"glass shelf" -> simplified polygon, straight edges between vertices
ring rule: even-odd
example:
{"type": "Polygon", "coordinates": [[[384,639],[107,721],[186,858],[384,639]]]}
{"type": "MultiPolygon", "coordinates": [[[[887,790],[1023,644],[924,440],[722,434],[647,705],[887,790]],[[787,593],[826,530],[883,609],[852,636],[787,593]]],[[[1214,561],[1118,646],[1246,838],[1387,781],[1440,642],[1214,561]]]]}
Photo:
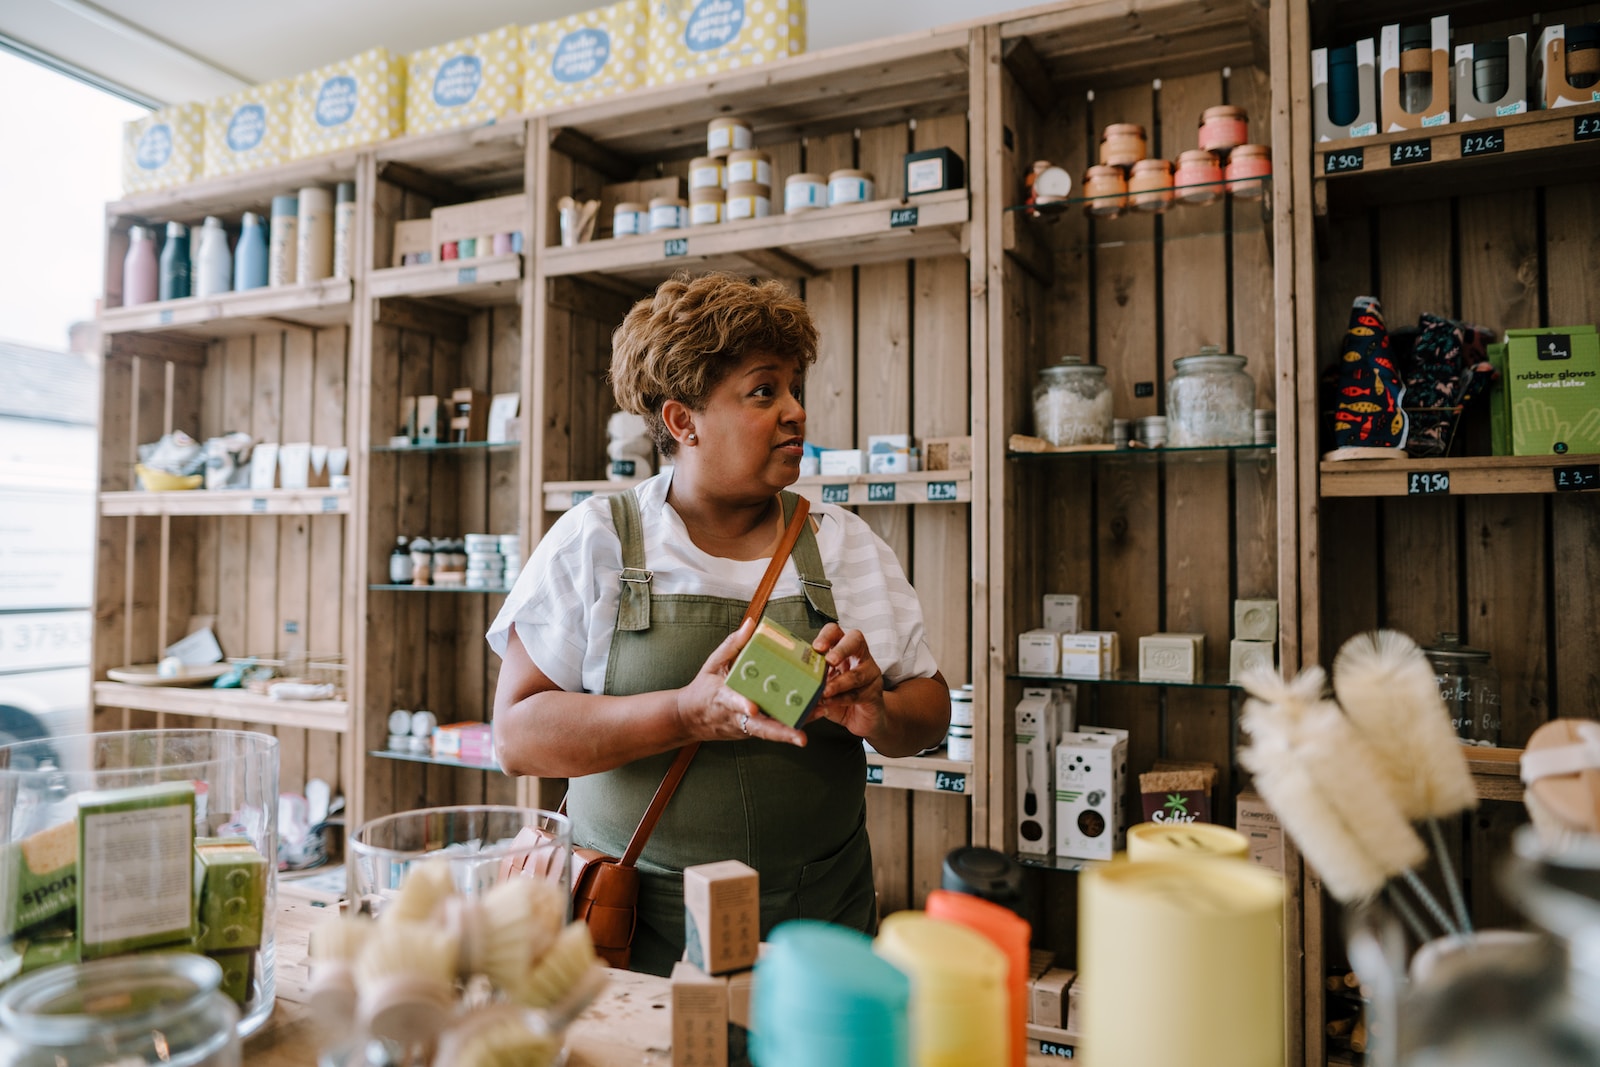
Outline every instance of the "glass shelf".
{"type": "Polygon", "coordinates": [[[500,772],[501,768],[496,763],[482,763],[435,756],[429,754],[402,752],[385,749],[370,749],[367,754],[371,757],[388,759],[470,770],[500,772]]]}
{"type": "Polygon", "coordinates": [[[1043,685],[1061,683],[1179,688],[1242,691],[1243,686],[1230,680],[1226,671],[1207,671],[1199,680],[1192,682],[1181,682],[1140,679],[1136,670],[1123,669],[1108,675],[1095,677],[1026,675],[1013,672],[1007,674],[1008,679],[1034,685],[1043,685]]]}
{"type": "Polygon", "coordinates": [[[420,593],[469,593],[495,595],[505,595],[511,592],[511,588],[426,585],[422,586],[391,584],[370,584],[368,588],[372,591],[398,591],[420,593]]]}
{"type": "Polygon", "coordinates": [[[512,452],[520,448],[520,441],[500,442],[472,441],[470,442],[449,442],[432,445],[375,445],[370,449],[374,453],[400,453],[423,454],[472,452],[512,452]]]}
{"type": "MultiPolygon", "coordinates": [[[[1027,213],[1046,218],[1062,214],[1085,205],[1143,194],[1119,193],[1089,197],[1077,196],[1041,204],[1018,204],[1006,206],[1005,211],[1027,213]]],[[[1147,212],[1128,210],[1115,218],[1157,218],[1174,211],[1195,207],[1211,207],[1225,202],[1223,197],[1208,204],[1189,204],[1175,201],[1165,212],[1147,212]]],[[[1260,198],[1231,197],[1233,202],[1248,205],[1259,199],[1263,205],[1263,211],[1269,211],[1272,182],[1271,176],[1250,179],[1235,179],[1240,182],[1256,181],[1261,183],[1263,194],[1260,198]]],[[[1184,190],[1213,189],[1225,194],[1230,180],[1184,185],[1184,190]]],[[[1113,221],[1113,219],[1101,217],[1097,221],[1113,221]]]]}
{"type": "Polygon", "coordinates": [[[1014,854],[1014,857],[1022,867],[1071,873],[1081,873],[1110,861],[1105,861],[1021,854],[1014,854]]]}
{"type": "Polygon", "coordinates": [[[1234,454],[1243,458],[1276,457],[1276,447],[1273,443],[1222,446],[1143,448],[1087,449],[1079,451],[1067,450],[1039,452],[1008,450],[1006,458],[1026,462],[1095,459],[1119,462],[1144,462],[1166,458],[1225,459],[1234,454]]]}

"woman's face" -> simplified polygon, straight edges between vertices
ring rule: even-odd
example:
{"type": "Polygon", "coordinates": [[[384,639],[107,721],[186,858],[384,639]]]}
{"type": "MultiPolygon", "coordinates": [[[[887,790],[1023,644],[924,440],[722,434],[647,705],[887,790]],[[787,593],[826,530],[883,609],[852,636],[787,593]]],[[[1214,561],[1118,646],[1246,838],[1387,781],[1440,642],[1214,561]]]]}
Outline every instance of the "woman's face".
{"type": "MultiPolygon", "coordinates": [[[[694,413],[695,460],[711,478],[707,484],[725,492],[774,493],[797,480],[803,448],[806,414],[799,399],[805,378],[798,360],[762,353],[751,353],[713,390],[702,410],[694,413]]],[[[686,450],[680,449],[680,463],[686,450]]]]}

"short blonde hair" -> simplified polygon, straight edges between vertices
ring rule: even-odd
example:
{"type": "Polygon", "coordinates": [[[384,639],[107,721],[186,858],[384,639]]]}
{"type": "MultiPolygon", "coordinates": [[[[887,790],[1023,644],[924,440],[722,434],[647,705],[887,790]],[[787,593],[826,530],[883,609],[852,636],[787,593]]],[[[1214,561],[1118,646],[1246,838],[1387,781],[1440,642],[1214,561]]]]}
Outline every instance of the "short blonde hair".
{"type": "Polygon", "coordinates": [[[711,393],[748,355],[759,352],[796,360],[802,372],[816,360],[817,331],[805,303],[777,281],[753,282],[722,272],[691,278],[682,274],[662,283],[653,296],[637,302],[614,333],[610,376],[616,401],[622,410],[644,417],[661,454],[674,455],[678,445],[663,423],[663,403],[674,399],[695,411],[702,411],[711,393]]]}

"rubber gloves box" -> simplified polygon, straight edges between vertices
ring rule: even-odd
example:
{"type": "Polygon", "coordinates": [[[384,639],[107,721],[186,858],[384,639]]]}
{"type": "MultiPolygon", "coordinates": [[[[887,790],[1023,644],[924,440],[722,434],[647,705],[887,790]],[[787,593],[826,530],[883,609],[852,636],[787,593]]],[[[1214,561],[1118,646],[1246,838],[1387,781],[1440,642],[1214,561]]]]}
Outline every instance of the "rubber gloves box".
{"type": "Polygon", "coordinates": [[[628,0],[531,26],[526,29],[524,62],[523,107],[530,111],[607,97],[643,87],[647,81],[649,44],[647,0],[628,0]]]}
{"type": "Polygon", "coordinates": [[[295,93],[295,79],[284,79],[219,97],[206,105],[203,162],[204,177],[218,177],[285,163],[290,159],[295,93]]]}
{"type": "Polygon", "coordinates": [[[406,94],[405,133],[416,134],[469,126],[485,125],[520,112],[522,105],[524,32],[520,26],[508,26],[410,54],[406,64],[406,94]]]}
{"type": "Polygon", "coordinates": [[[1585,454],[1600,452],[1600,339],[1593,325],[1562,327],[1542,327],[1506,330],[1508,380],[1507,384],[1513,451],[1516,456],[1585,454]]]}
{"type": "Polygon", "coordinates": [[[375,48],[350,58],[320,68],[297,78],[294,86],[290,154],[295,160],[382,142],[400,136],[405,130],[405,98],[406,70],[404,62],[383,48],[375,48]]]}
{"type": "Polygon", "coordinates": [[[133,194],[165,189],[195,180],[202,174],[205,108],[199,103],[186,103],[163,108],[123,125],[122,177],[124,194],[133,194]]]}
{"type": "Polygon", "coordinates": [[[650,12],[648,85],[657,86],[770,62],[805,52],[806,21],[804,0],[652,0],[650,12]]]}

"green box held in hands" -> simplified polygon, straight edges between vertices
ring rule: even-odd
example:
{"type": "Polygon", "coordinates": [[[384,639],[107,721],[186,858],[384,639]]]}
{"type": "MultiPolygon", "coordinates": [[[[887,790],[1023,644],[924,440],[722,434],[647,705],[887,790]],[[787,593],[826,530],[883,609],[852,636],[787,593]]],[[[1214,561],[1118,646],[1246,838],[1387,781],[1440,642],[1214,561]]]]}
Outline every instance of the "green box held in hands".
{"type": "Polygon", "coordinates": [[[796,728],[806,720],[821,694],[826,670],[826,659],[779,624],[763,619],[734,664],[727,679],[728,687],[754,701],[768,716],[796,728]]]}

